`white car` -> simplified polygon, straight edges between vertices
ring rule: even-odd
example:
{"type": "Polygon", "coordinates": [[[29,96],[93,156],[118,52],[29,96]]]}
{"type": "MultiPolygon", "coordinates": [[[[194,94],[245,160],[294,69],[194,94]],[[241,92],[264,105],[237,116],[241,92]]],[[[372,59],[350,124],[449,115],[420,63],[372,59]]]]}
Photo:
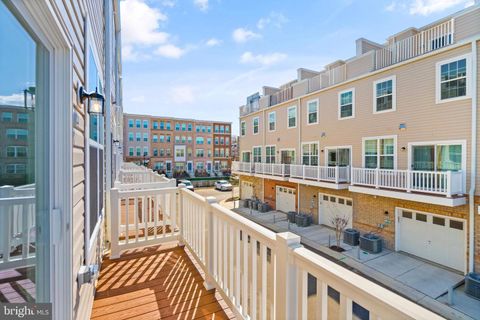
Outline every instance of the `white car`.
{"type": "Polygon", "coordinates": [[[232,190],[232,186],[228,181],[224,180],[220,180],[215,182],[215,189],[222,191],[227,191],[232,190]]]}

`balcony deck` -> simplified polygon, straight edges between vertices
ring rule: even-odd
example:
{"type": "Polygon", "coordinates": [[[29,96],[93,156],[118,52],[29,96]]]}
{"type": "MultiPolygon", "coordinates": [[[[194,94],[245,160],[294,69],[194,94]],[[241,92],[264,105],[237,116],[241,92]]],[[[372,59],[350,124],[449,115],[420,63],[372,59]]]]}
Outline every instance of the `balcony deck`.
{"type": "Polygon", "coordinates": [[[91,319],[233,319],[234,315],[228,308],[219,295],[214,289],[207,291],[203,285],[203,278],[183,247],[179,247],[175,241],[161,245],[125,251],[119,259],[111,260],[107,258],[103,261],[92,312],[91,319]]]}

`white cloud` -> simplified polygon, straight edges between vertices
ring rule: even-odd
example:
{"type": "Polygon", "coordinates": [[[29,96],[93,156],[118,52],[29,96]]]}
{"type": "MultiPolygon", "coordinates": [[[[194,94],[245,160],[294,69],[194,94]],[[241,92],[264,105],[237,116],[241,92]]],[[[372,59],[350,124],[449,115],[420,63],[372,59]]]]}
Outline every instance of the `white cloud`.
{"type": "Polygon", "coordinates": [[[273,25],[277,28],[281,28],[284,24],[288,22],[288,20],[283,14],[275,12],[271,12],[267,17],[260,18],[258,22],[257,23],[257,28],[261,30],[265,28],[269,25],[273,25]]]}
{"type": "Polygon", "coordinates": [[[238,43],[244,43],[250,40],[261,37],[261,35],[254,32],[250,30],[243,28],[238,28],[233,31],[232,36],[233,40],[238,43]]]}
{"type": "Polygon", "coordinates": [[[286,59],[287,55],[283,53],[278,53],[278,52],[267,54],[261,54],[255,55],[251,52],[246,51],[248,52],[243,53],[240,59],[240,62],[246,64],[259,64],[265,66],[273,65],[286,59]]]}
{"type": "Polygon", "coordinates": [[[165,43],[169,39],[169,34],[161,31],[159,31],[160,23],[167,20],[167,16],[157,9],[150,7],[144,2],[141,0],[125,0],[120,3],[122,13],[122,43],[125,45],[148,45],[165,43]]]}
{"type": "Polygon", "coordinates": [[[157,48],[155,51],[156,54],[163,57],[177,59],[184,55],[186,52],[186,50],[176,46],[172,44],[166,44],[157,48]]]}
{"type": "Polygon", "coordinates": [[[172,8],[173,7],[176,5],[176,1],[172,0],[163,0],[161,4],[166,7],[172,8]]]}
{"type": "Polygon", "coordinates": [[[19,93],[14,93],[14,94],[6,96],[0,96],[0,105],[20,106],[23,106],[24,104],[24,95],[19,93]]]}
{"type": "Polygon", "coordinates": [[[190,86],[177,86],[170,89],[170,98],[174,104],[186,104],[191,103],[195,101],[194,89],[190,86]]]}
{"type": "Polygon", "coordinates": [[[218,39],[214,38],[210,38],[212,39],[207,40],[205,44],[210,47],[212,47],[220,45],[222,41],[218,39]]]}
{"type": "Polygon", "coordinates": [[[410,3],[409,10],[410,14],[414,15],[418,15],[417,14],[426,16],[433,13],[440,12],[447,9],[457,5],[464,4],[471,2],[471,0],[415,0],[410,3]]]}
{"type": "Polygon", "coordinates": [[[200,9],[200,10],[204,12],[208,11],[209,5],[209,0],[194,0],[194,5],[200,9]]]}

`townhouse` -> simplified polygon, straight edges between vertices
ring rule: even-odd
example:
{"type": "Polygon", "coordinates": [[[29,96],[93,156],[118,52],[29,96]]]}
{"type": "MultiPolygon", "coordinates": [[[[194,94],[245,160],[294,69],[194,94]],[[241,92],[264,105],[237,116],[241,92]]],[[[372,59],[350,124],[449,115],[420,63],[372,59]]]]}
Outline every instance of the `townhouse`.
{"type": "Polygon", "coordinates": [[[248,97],[246,105],[240,107],[239,162],[234,162],[232,171],[240,176],[241,199],[255,197],[270,204],[275,210],[304,212],[313,215],[315,223],[332,226],[332,217],[341,216],[348,218],[349,226],[364,232],[376,232],[384,238],[387,248],[405,252],[461,272],[480,270],[480,242],[476,234],[480,232],[478,179],[477,140],[479,128],[477,123],[480,19],[480,6],[476,4],[457,13],[420,28],[409,28],[389,37],[385,43],[381,44],[362,38],[356,41],[356,56],[329,64],[321,71],[299,69],[296,79],[277,88],[263,86],[263,92],[248,97]]]}
{"type": "Polygon", "coordinates": [[[230,170],[231,162],[231,123],[226,122],[210,121],[132,114],[124,114],[124,160],[144,164],[157,171],[165,173],[170,176],[185,172],[192,176],[208,176],[215,173],[223,173],[230,170]]]}
{"type": "MultiPolygon", "coordinates": [[[[22,303],[26,302],[51,303],[51,310],[47,310],[53,319],[89,319],[95,291],[95,282],[106,245],[105,236],[105,221],[109,221],[109,207],[106,203],[121,159],[122,129],[122,105],[119,0],[31,1],[27,0],[9,1],[0,1],[0,129],[0,274],[0,303],[22,303]]],[[[21,308],[33,310],[30,305],[21,308]]],[[[38,311],[45,305],[38,305],[38,311]]]]}

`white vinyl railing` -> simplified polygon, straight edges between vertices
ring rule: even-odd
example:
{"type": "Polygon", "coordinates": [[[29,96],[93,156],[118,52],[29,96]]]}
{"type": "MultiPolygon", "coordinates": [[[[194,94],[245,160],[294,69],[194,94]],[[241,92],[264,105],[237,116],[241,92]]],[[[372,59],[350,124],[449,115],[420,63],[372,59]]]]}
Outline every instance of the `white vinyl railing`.
{"type": "Polygon", "coordinates": [[[351,180],[351,185],[363,185],[378,188],[382,188],[400,190],[410,192],[420,192],[444,195],[448,197],[459,194],[463,194],[465,190],[463,180],[463,175],[462,171],[421,171],[403,170],[381,169],[352,168],[351,180]]]}
{"type": "Polygon", "coordinates": [[[350,167],[328,166],[318,166],[296,165],[290,165],[290,177],[295,178],[303,179],[304,180],[323,181],[339,183],[345,183],[350,181],[350,167]]]}
{"type": "Polygon", "coordinates": [[[161,182],[165,183],[170,181],[171,179],[166,178],[164,175],[160,175],[153,171],[149,169],[145,170],[133,171],[135,170],[130,170],[124,171],[126,170],[121,169],[118,174],[118,181],[123,184],[128,184],[151,183],[156,183],[161,182]]]}
{"type": "Polygon", "coordinates": [[[286,164],[266,163],[255,163],[255,173],[260,174],[276,176],[286,177],[290,175],[290,165],[286,164]]]}
{"type": "Polygon", "coordinates": [[[35,188],[33,184],[16,187],[10,186],[4,186],[0,187],[0,270],[26,265],[34,263],[35,255],[35,188]]]}
{"type": "Polygon", "coordinates": [[[232,162],[232,171],[235,172],[253,173],[254,171],[254,167],[253,163],[247,162],[241,162],[236,161],[232,162]]]}
{"type": "Polygon", "coordinates": [[[236,213],[219,205],[213,197],[204,198],[182,187],[151,190],[125,191],[112,190],[112,212],[117,212],[112,217],[112,223],[117,226],[112,243],[112,258],[118,257],[121,250],[177,239],[184,244],[205,274],[205,286],[209,289],[216,288],[224,300],[240,319],[289,319],[326,318],[352,319],[354,315],[354,305],[362,306],[370,319],[442,319],[435,314],[414,303],[303,247],[300,243],[300,237],[290,232],[277,234],[236,213]],[[338,302],[333,301],[329,296],[331,289],[338,293],[338,302]],[[168,232],[156,232],[158,225],[168,232]],[[153,229],[147,233],[143,232],[147,228],[153,229]]]}
{"type": "Polygon", "coordinates": [[[445,22],[432,27],[407,38],[403,39],[376,51],[375,54],[375,68],[380,69],[412,58],[452,44],[454,43],[454,18],[445,22]]]}

